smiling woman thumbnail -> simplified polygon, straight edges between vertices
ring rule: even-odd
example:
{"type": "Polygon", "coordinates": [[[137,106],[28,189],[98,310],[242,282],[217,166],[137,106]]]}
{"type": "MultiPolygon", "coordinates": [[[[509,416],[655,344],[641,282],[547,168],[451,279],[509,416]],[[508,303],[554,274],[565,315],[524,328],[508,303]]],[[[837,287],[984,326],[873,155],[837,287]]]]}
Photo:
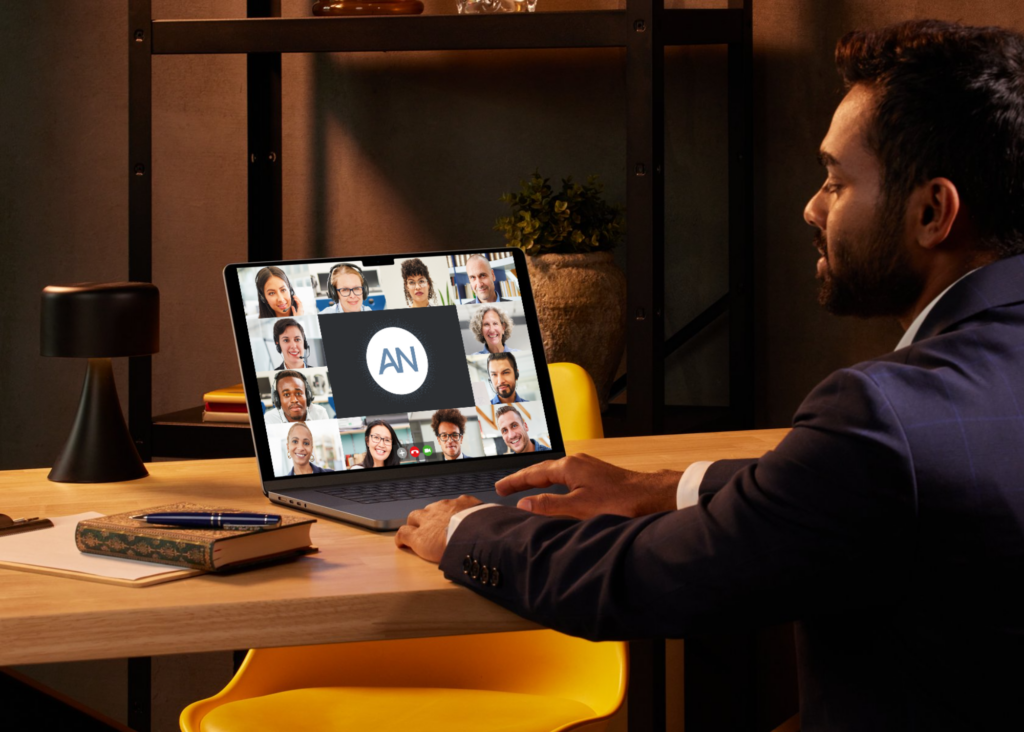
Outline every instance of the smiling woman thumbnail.
{"type": "Polygon", "coordinates": [[[280,268],[273,265],[260,269],[255,278],[260,318],[269,318],[291,316],[300,316],[304,314],[304,306],[296,294],[286,273],[280,268]]]}
{"type": "Polygon", "coordinates": [[[315,449],[315,445],[311,431],[305,423],[300,422],[292,425],[288,432],[286,439],[286,452],[293,465],[288,475],[295,475],[336,472],[313,464],[312,460],[315,449]]]}
{"type": "Polygon", "coordinates": [[[361,465],[365,468],[373,468],[397,466],[400,462],[398,455],[398,449],[402,446],[395,431],[389,423],[383,420],[375,420],[368,425],[364,438],[367,449],[361,465]]]}
{"type": "Polygon", "coordinates": [[[511,320],[505,311],[497,307],[485,307],[476,309],[470,320],[470,329],[477,340],[483,344],[486,348],[472,355],[485,355],[490,353],[509,352],[517,352],[519,349],[510,349],[505,345],[512,333],[513,325],[511,320]]]}
{"type": "Polygon", "coordinates": [[[421,259],[415,258],[404,261],[401,266],[401,273],[405,298],[408,305],[413,308],[428,307],[435,296],[434,286],[427,267],[421,259]]]}
{"type": "Polygon", "coordinates": [[[282,363],[274,367],[275,371],[286,369],[301,369],[307,367],[306,360],[310,347],[302,324],[291,318],[284,318],[274,322],[273,335],[274,341],[277,351],[283,355],[282,363]]]}

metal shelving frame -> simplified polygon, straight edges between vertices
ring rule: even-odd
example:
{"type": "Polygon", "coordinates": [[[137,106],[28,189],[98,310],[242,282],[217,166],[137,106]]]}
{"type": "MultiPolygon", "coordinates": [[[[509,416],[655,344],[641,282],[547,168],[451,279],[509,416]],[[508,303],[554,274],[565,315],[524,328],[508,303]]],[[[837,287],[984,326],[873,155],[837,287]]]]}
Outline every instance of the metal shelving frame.
{"type": "MultiPolygon", "coordinates": [[[[629,388],[622,433],[655,434],[665,430],[667,412],[674,432],[702,424],[737,429],[753,426],[753,259],[751,213],[751,0],[722,9],[665,10],[663,0],[628,0],[626,10],[466,16],[331,18],[280,18],[280,0],[248,0],[246,19],[202,20],[152,19],[151,0],[129,0],[129,279],[152,281],[152,56],[159,54],[247,54],[248,87],[248,257],[251,261],[282,258],[281,53],[624,47],[627,103],[627,240],[628,316],[627,349],[629,388]],[[728,47],[729,231],[729,291],[666,342],[664,330],[664,48],[668,45],[724,44],[728,47]],[[726,314],[729,319],[730,405],[720,409],[664,406],[664,359],[707,325],[726,314]]],[[[129,423],[142,456],[201,457],[252,454],[244,428],[202,425],[197,408],[153,419],[151,358],[142,357],[129,360],[129,423]]]]}
{"type": "MultiPolygon", "coordinates": [[[[282,258],[281,53],[625,47],[627,138],[627,349],[628,395],[623,430],[630,435],[657,434],[665,429],[667,412],[700,423],[736,429],[753,427],[753,259],[751,199],[752,173],[752,1],[729,0],[727,9],[664,9],[664,0],[627,0],[625,10],[465,16],[326,18],[280,18],[280,0],[247,0],[247,18],[221,20],[152,19],[152,0],[129,0],[129,279],[152,282],[152,56],[167,54],[247,54],[248,195],[248,259],[256,261],[282,258]],[[666,342],[664,330],[665,213],[664,148],[664,48],[677,45],[726,45],[728,52],[729,291],[666,342]],[[717,410],[665,407],[665,358],[706,326],[726,314],[729,319],[729,406],[717,410]]],[[[253,453],[246,427],[201,424],[197,409],[154,418],[152,414],[152,364],[150,356],[129,359],[129,425],[142,457],[215,457],[253,453]]],[[[664,645],[656,642],[634,645],[629,728],[664,730],[664,645]]]]}

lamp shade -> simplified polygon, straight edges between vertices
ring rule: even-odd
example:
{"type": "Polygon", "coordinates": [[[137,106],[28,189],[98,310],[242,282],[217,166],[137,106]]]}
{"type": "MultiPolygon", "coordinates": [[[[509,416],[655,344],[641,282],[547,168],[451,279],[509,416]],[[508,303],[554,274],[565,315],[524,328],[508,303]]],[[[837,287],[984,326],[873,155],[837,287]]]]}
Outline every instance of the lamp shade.
{"type": "Polygon", "coordinates": [[[42,292],[41,329],[41,356],[88,358],[105,358],[150,355],[159,351],[159,291],[153,284],[139,282],[87,283],[47,286],[42,292]]]}

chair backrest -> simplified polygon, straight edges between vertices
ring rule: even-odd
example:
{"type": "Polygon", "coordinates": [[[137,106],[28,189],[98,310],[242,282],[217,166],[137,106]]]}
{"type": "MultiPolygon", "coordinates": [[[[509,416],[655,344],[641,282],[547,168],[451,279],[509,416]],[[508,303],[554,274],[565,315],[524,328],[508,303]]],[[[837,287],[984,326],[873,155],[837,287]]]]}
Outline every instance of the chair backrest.
{"type": "Polygon", "coordinates": [[[564,440],[600,439],[604,437],[599,402],[595,386],[588,372],[577,364],[563,362],[548,364],[560,426],[564,440]]]}
{"type": "Polygon", "coordinates": [[[362,642],[301,647],[260,649],[251,651],[237,674],[212,706],[233,700],[293,689],[336,686],[486,689],[574,699],[589,706],[599,716],[610,714],[620,706],[625,693],[628,663],[625,643],[595,643],[549,631],[525,631],[520,632],[362,642]]]}

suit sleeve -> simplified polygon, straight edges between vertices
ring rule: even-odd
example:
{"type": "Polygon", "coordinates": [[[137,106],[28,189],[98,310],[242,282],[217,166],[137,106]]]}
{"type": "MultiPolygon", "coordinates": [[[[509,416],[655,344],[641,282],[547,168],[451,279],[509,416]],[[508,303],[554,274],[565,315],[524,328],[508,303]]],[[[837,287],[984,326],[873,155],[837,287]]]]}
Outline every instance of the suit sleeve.
{"type": "Polygon", "coordinates": [[[725,486],[731,479],[735,475],[745,468],[757,463],[757,458],[752,459],[739,459],[719,460],[712,463],[706,471],[700,486],[699,496],[712,495],[725,486]]]}
{"type": "Polygon", "coordinates": [[[445,576],[523,616],[563,632],[596,640],[683,636],[691,633],[776,623],[811,614],[878,604],[898,592],[912,553],[915,507],[913,473],[902,429],[883,392],[861,370],[838,371],[816,388],[799,410],[792,431],[775,450],[731,473],[722,488],[706,492],[695,507],[634,519],[603,515],[587,521],[542,517],[505,506],[470,514],[451,538],[440,564],[445,576]]]}

